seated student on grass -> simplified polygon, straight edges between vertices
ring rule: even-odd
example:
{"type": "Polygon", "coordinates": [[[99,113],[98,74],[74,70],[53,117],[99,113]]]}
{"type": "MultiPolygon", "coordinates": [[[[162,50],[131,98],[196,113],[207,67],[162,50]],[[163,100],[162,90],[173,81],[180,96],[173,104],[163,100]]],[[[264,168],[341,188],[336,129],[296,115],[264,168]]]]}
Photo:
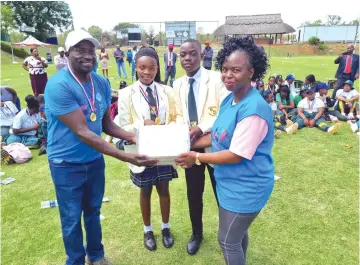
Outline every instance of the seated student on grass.
{"type": "Polygon", "coordinates": [[[339,89],[336,94],[337,103],[335,107],[335,109],[340,111],[342,115],[346,115],[347,114],[348,119],[354,119],[354,115],[356,110],[356,115],[359,119],[360,118],[359,107],[359,94],[356,89],[352,89],[353,85],[353,83],[351,80],[347,80],[344,84],[343,89],[339,89]]]}
{"type": "Polygon", "coordinates": [[[301,88],[300,89],[299,94],[294,97],[294,103],[296,108],[297,108],[300,101],[306,97],[306,89],[307,88],[303,87],[301,88]]]}
{"type": "Polygon", "coordinates": [[[18,112],[18,110],[14,103],[11,101],[7,101],[3,102],[2,100],[0,107],[0,119],[1,133],[2,141],[5,141],[9,134],[10,129],[13,123],[13,121],[15,117],[18,112]]]}
{"type": "Polygon", "coordinates": [[[325,106],[324,117],[326,121],[335,122],[342,121],[346,121],[348,120],[346,116],[341,114],[339,111],[330,109],[328,108],[333,107],[334,103],[330,96],[329,97],[328,92],[329,88],[327,84],[320,81],[317,85],[317,89],[318,91],[314,97],[318,98],[324,102],[325,106]]]}
{"type": "Polygon", "coordinates": [[[270,90],[273,94],[275,96],[277,88],[275,84],[275,78],[274,76],[270,76],[268,80],[268,84],[267,85],[266,90],[270,90]]]}
{"type": "Polygon", "coordinates": [[[256,88],[262,96],[263,93],[264,91],[264,82],[261,80],[259,80],[256,85],[256,88]]]}
{"type": "Polygon", "coordinates": [[[308,88],[306,91],[307,97],[300,101],[298,108],[298,115],[293,126],[298,126],[299,129],[306,127],[317,127],[321,130],[326,132],[329,134],[333,134],[339,131],[341,124],[337,122],[334,126],[330,127],[326,124],[323,114],[325,109],[325,105],[321,99],[315,97],[315,88],[308,88]]]}
{"type": "Polygon", "coordinates": [[[284,81],[282,75],[277,75],[275,79],[275,82],[279,90],[280,86],[284,85],[284,81]]]}
{"type": "Polygon", "coordinates": [[[39,103],[36,98],[32,95],[28,95],[25,99],[28,107],[22,110],[15,116],[10,134],[6,141],[7,145],[16,142],[24,144],[26,146],[34,148],[39,148],[41,142],[37,135],[40,124],[39,103]]]}
{"type": "Polygon", "coordinates": [[[293,96],[294,98],[297,94],[298,96],[298,89],[296,88],[294,83],[295,79],[294,75],[290,74],[288,74],[286,78],[286,82],[285,80],[284,85],[288,85],[290,90],[290,92],[293,96]]]}
{"type": "Polygon", "coordinates": [[[350,126],[351,129],[353,133],[357,133],[358,136],[360,136],[360,130],[359,132],[360,126],[360,121],[358,118],[356,121],[352,120],[350,120],[347,122],[350,126]]]}
{"type": "Polygon", "coordinates": [[[276,101],[278,108],[276,115],[277,114],[281,118],[283,124],[283,120],[286,121],[291,119],[291,117],[296,115],[296,110],[293,97],[290,92],[289,87],[286,85],[282,85],[279,89],[279,93],[276,94],[276,101]]]}
{"type": "Polygon", "coordinates": [[[45,107],[44,94],[39,94],[36,98],[40,104],[39,111],[41,117],[40,122],[40,126],[38,132],[38,136],[41,141],[41,146],[39,152],[39,156],[45,154],[46,154],[47,142],[47,121],[45,111],[45,107]]]}
{"type": "Polygon", "coordinates": [[[306,76],[304,80],[304,87],[307,89],[312,87],[313,88],[317,87],[316,86],[316,79],[314,75],[313,74],[309,74],[311,75],[306,76]]]}
{"type": "MultiPolygon", "coordinates": [[[[275,132],[275,136],[278,137],[281,133],[281,131],[285,131],[288,134],[292,134],[297,130],[297,126],[293,126],[286,128],[286,126],[277,121],[276,116],[277,106],[275,102],[274,101],[274,96],[271,92],[270,90],[266,90],[265,92],[264,90],[263,96],[266,101],[269,105],[273,112],[274,116],[275,132]]],[[[292,125],[293,124],[292,122],[288,125],[292,125]]]]}

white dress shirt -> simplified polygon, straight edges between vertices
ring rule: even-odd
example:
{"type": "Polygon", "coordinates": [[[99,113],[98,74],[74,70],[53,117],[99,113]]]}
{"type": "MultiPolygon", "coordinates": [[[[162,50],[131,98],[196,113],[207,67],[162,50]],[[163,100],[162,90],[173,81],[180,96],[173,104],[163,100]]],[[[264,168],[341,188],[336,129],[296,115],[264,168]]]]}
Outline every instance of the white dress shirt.
{"type": "Polygon", "coordinates": [[[190,88],[190,84],[189,79],[191,78],[195,79],[193,86],[194,95],[197,108],[198,119],[200,122],[200,119],[202,112],[199,105],[199,93],[201,77],[201,67],[196,74],[192,77],[187,77],[188,85],[186,91],[186,97],[185,102],[186,100],[186,104],[188,107],[188,96],[190,88]]]}
{"type": "MultiPolygon", "coordinates": [[[[159,105],[158,116],[161,120],[161,124],[165,124],[166,120],[166,107],[164,101],[164,100],[155,88],[157,87],[158,89],[159,85],[155,82],[154,82],[149,86],[152,90],[153,95],[156,101],[159,105]]],[[[140,92],[141,112],[144,120],[147,119],[151,120],[151,115],[149,105],[148,103],[140,92]]],[[[141,87],[146,96],[147,96],[146,88],[149,87],[143,84],[139,81],[138,80],[136,86],[141,87]]]]}

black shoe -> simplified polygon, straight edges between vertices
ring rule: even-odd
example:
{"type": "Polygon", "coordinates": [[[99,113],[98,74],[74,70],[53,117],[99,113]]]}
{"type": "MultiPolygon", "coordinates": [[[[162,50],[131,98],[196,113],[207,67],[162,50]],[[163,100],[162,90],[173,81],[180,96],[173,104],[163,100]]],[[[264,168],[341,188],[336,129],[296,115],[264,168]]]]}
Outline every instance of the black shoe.
{"type": "Polygon", "coordinates": [[[166,228],[162,230],[162,241],[165,248],[171,248],[174,244],[174,240],[171,233],[169,228],[166,228]]]}
{"type": "Polygon", "coordinates": [[[201,235],[195,235],[193,234],[190,239],[187,246],[187,252],[191,255],[195,255],[198,251],[200,247],[201,242],[202,244],[203,236],[201,235]]]}
{"type": "Polygon", "coordinates": [[[151,251],[157,250],[156,249],[157,247],[153,232],[151,231],[144,233],[144,244],[145,248],[151,251]]]}

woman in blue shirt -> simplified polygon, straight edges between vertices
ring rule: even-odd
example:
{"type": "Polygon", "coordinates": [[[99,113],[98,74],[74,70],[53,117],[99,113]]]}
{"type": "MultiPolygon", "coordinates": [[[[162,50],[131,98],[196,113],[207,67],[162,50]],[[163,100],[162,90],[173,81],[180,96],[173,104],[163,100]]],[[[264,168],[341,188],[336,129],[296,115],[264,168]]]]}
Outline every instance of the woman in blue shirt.
{"type": "Polygon", "coordinates": [[[216,67],[221,70],[223,82],[228,90],[232,92],[222,102],[218,116],[212,128],[212,132],[202,137],[193,145],[191,149],[202,148],[212,146],[213,153],[202,154],[194,152],[182,154],[176,161],[178,165],[186,168],[196,164],[205,163],[214,164],[217,193],[219,200],[219,229],[218,238],[227,265],[244,265],[246,261],[246,253],[248,242],[248,229],[253,221],[265,205],[272,191],[274,183],[274,167],[271,152],[274,139],[273,132],[274,128],[273,119],[273,114],[269,106],[256,89],[251,87],[251,81],[263,78],[269,65],[264,48],[256,46],[252,36],[242,38],[231,38],[226,41],[222,50],[218,52],[216,67]]]}

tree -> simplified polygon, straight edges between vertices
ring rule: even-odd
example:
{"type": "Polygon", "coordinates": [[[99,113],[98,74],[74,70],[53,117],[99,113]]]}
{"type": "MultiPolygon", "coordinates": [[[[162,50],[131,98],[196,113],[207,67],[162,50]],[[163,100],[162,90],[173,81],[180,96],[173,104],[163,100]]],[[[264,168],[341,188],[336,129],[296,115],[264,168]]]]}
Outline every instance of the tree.
{"type": "MultiPolygon", "coordinates": [[[[101,44],[102,46],[106,46],[111,45],[115,43],[113,40],[114,40],[114,34],[111,33],[107,31],[103,31],[105,32],[102,32],[101,37],[101,44]]],[[[116,36],[115,34],[115,38],[116,40],[116,36]]]]}
{"type": "Polygon", "coordinates": [[[327,22],[326,24],[331,26],[335,25],[339,25],[341,22],[341,17],[337,15],[327,15],[327,22]]]}
{"type": "Polygon", "coordinates": [[[155,40],[155,32],[153,27],[151,26],[149,29],[148,38],[147,38],[149,45],[153,45],[155,40]]]}
{"type": "Polygon", "coordinates": [[[99,27],[94,25],[90,27],[89,27],[87,31],[91,34],[89,35],[91,35],[99,41],[101,41],[102,33],[102,29],[99,27]]]}
{"type": "Polygon", "coordinates": [[[348,24],[353,25],[359,25],[360,23],[360,18],[358,18],[358,19],[350,21],[350,23],[348,24]]]}
{"type": "Polygon", "coordinates": [[[9,30],[13,29],[17,26],[15,20],[14,14],[12,8],[9,6],[1,4],[1,29],[2,31],[7,33],[9,30]]]}
{"type": "Polygon", "coordinates": [[[324,25],[321,19],[317,19],[319,20],[316,20],[310,24],[313,26],[320,26],[324,25]]]}
{"type": "Polygon", "coordinates": [[[22,33],[17,31],[12,31],[10,34],[10,42],[14,43],[21,42],[25,39],[25,34],[22,33]]]}
{"type": "Polygon", "coordinates": [[[315,36],[313,36],[309,38],[308,41],[309,44],[315,46],[319,44],[320,44],[320,39],[315,36]]]}
{"type": "Polygon", "coordinates": [[[15,20],[18,26],[22,26],[24,24],[30,27],[34,27],[36,31],[35,31],[34,35],[42,41],[45,41],[48,37],[55,29],[59,29],[61,31],[71,26],[72,20],[72,14],[68,4],[62,1],[7,1],[3,4],[11,7],[14,13],[15,20]]]}
{"type": "Polygon", "coordinates": [[[135,24],[124,22],[120,22],[122,23],[118,23],[113,29],[114,31],[119,32],[117,31],[124,32],[122,31],[128,28],[139,28],[139,26],[135,24]]]}

